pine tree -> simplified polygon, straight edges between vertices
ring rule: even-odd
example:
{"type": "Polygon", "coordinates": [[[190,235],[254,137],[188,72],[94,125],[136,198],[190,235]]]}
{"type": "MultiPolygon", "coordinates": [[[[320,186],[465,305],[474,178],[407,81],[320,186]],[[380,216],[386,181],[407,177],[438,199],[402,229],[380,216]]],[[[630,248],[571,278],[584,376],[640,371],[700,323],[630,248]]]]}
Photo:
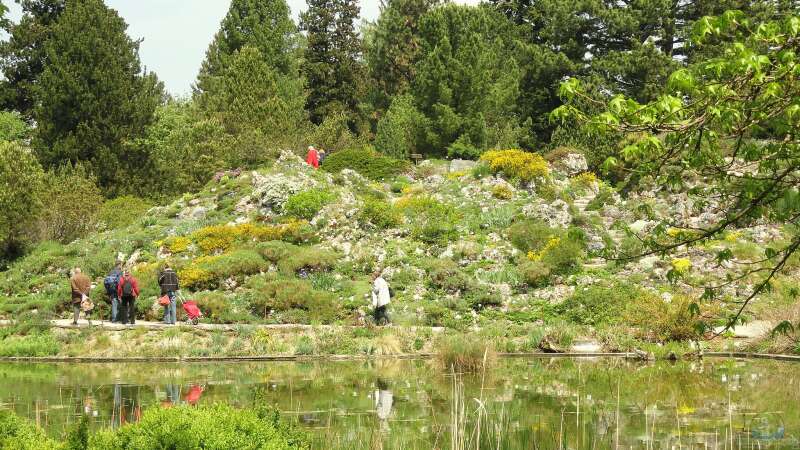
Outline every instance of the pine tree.
{"type": "Polygon", "coordinates": [[[31,122],[34,104],[33,87],[44,69],[46,57],[44,48],[51,35],[54,24],[65,8],[65,0],[19,0],[24,14],[16,25],[5,19],[2,28],[8,35],[8,39],[0,42],[0,69],[4,78],[0,83],[0,108],[7,110],[15,110],[22,114],[27,120],[31,122]]]}
{"type": "Polygon", "coordinates": [[[457,151],[450,149],[451,156],[472,157],[479,151],[495,145],[515,145],[521,138],[518,126],[516,105],[522,73],[516,62],[515,30],[510,22],[491,8],[448,4],[432,10],[422,18],[420,29],[421,53],[412,90],[418,108],[430,121],[431,127],[424,150],[429,153],[439,154],[455,143],[457,151]]]}
{"type": "Polygon", "coordinates": [[[126,34],[127,24],[100,0],[72,0],[53,28],[44,50],[47,62],[33,92],[37,105],[34,115],[37,124],[33,143],[43,165],[49,168],[58,167],[67,162],[74,164],[84,161],[97,176],[100,184],[108,195],[122,189],[128,173],[135,172],[146,162],[147,156],[125,151],[123,143],[140,135],[153,118],[154,109],[164,100],[163,86],[152,73],[143,72],[138,55],[139,42],[131,40],[126,34]]]}
{"type": "Polygon", "coordinates": [[[363,69],[360,63],[361,49],[361,42],[355,28],[355,21],[359,15],[359,8],[356,0],[308,0],[308,10],[301,15],[301,28],[307,32],[307,44],[302,72],[306,79],[309,92],[306,108],[309,112],[312,121],[318,124],[323,122],[326,117],[342,112],[349,115],[352,129],[357,121],[359,99],[361,95],[360,89],[363,79],[363,69]]]}
{"type": "Polygon", "coordinates": [[[419,23],[422,16],[438,3],[438,0],[389,0],[382,5],[380,15],[370,34],[365,50],[365,55],[372,87],[375,92],[375,107],[381,112],[387,109],[393,97],[407,92],[415,76],[415,64],[418,59],[421,46],[419,34],[419,23]]]}
{"type": "Polygon", "coordinates": [[[230,58],[237,52],[247,46],[257,49],[266,63],[283,75],[295,75],[297,68],[296,56],[297,40],[297,28],[290,16],[290,10],[285,0],[233,0],[219,30],[206,53],[206,58],[201,68],[196,89],[199,93],[208,88],[209,78],[220,75],[227,65],[230,58]]]}

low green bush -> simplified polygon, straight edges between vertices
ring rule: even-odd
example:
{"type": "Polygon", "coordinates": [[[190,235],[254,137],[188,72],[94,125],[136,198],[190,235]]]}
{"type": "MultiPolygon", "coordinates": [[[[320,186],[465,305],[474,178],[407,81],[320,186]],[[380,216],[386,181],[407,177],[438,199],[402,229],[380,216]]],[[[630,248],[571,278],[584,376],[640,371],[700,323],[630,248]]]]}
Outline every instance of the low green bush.
{"type": "Polygon", "coordinates": [[[408,169],[410,163],[385,156],[368,148],[354,148],[334,152],[325,159],[322,169],[331,173],[337,173],[344,169],[351,169],[372,180],[385,180],[396,176],[408,169]]]}
{"type": "Polygon", "coordinates": [[[332,294],[328,292],[315,290],[308,281],[295,279],[278,279],[272,280],[261,278],[255,278],[248,282],[248,293],[249,307],[254,315],[265,318],[276,318],[279,322],[290,323],[306,323],[310,320],[326,323],[331,323],[338,318],[339,309],[336,300],[332,294]],[[298,315],[296,310],[306,312],[298,315]]]}
{"type": "Polygon", "coordinates": [[[35,334],[24,336],[10,336],[0,340],[0,357],[41,357],[57,355],[60,351],[60,343],[49,333],[43,333],[41,334],[35,334]]]}
{"type": "Polygon", "coordinates": [[[9,450],[45,450],[50,449],[55,450],[63,447],[47,437],[42,429],[38,428],[32,423],[24,419],[19,417],[11,411],[5,410],[0,410],[0,449],[9,450]]]}
{"type": "Polygon", "coordinates": [[[368,224],[378,229],[385,229],[394,228],[400,226],[402,222],[402,216],[399,210],[387,202],[382,200],[372,199],[368,198],[364,200],[363,205],[358,214],[358,221],[363,224],[368,224]]]}
{"type": "Polygon", "coordinates": [[[296,274],[303,270],[313,272],[330,270],[336,263],[339,258],[338,254],[331,250],[323,249],[316,247],[300,247],[298,250],[290,254],[278,262],[278,266],[281,272],[288,274],[296,274]]]}
{"type": "Polygon", "coordinates": [[[260,243],[256,248],[263,258],[273,263],[276,263],[281,260],[298,251],[301,248],[293,244],[281,241],[267,241],[269,242],[260,243]]]}
{"type": "Polygon", "coordinates": [[[447,293],[453,293],[467,291],[472,287],[473,281],[462,271],[461,271],[457,264],[451,260],[441,259],[432,259],[425,262],[427,275],[426,280],[431,288],[443,291],[447,293]]]}
{"type": "Polygon", "coordinates": [[[565,239],[560,239],[559,243],[553,248],[547,251],[542,257],[541,261],[554,273],[566,273],[578,267],[584,253],[584,249],[582,244],[574,239],[567,238],[565,239]]]}
{"type": "Polygon", "coordinates": [[[608,283],[606,284],[597,284],[586,287],[578,287],[573,295],[560,304],[554,307],[554,312],[570,322],[583,325],[595,325],[615,324],[621,322],[628,303],[643,294],[641,288],[627,283],[608,283]]]}
{"type": "Polygon", "coordinates": [[[411,196],[397,201],[396,206],[403,211],[411,223],[411,233],[414,238],[426,243],[443,245],[450,241],[457,239],[459,235],[457,226],[459,219],[457,208],[443,203],[429,196],[411,196]]]}
{"type": "Polygon", "coordinates": [[[139,220],[153,206],[149,202],[143,199],[131,196],[123,196],[111,200],[107,200],[100,208],[98,219],[101,224],[104,224],[107,229],[114,229],[124,227],[132,224],[139,220]]]}
{"type": "Polygon", "coordinates": [[[551,275],[551,270],[549,266],[541,261],[534,261],[526,260],[521,263],[518,268],[526,284],[531,287],[538,288],[547,286],[549,283],[551,275]]]}
{"type": "Polygon", "coordinates": [[[487,287],[481,286],[472,289],[464,296],[470,308],[476,311],[484,310],[484,308],[501,306],[503,302],[502,297],[498,294],[490,291],[487,287]]]}
{"type": "Polygon", "coordinates": [[[700,338],[698,327],[701,319],[691,313],[689,308],[692,301],[689,297],[678,295],[673,296],[668,302],[655,293],[643,291],[635,298],[631,299],[624,313],[625,322],[637,328],[637,337],[644,339],[659,342],[678,341],[700,338]]]}
{"type": "Polygon", "coordinates": [[[238,409],[225,405],[212,406],[160,408],[147,409],[138,423],[125,426],[116,431],[103,431],[89,438],[89,449],[129,450],[169,448],[176,449],[262,449],[267,450],[310,448],[310,443],[305,436],[277,418],[274,412],[264,409],[238,409]]]}
{"type": "Polygon", "coordinates": [[[509,227],[507,232],[510,242],[518,249],[524,253],[541,250],[553,236],[560,236],[561,233],[557,230],[549,227],[546,223],[534,220],[529,220],[525,219],[514,223],[509,227]]]}
{"type": "Polygon", "coordinates": [[[290,196],[284,206],[284,211],[287,215],[301,219],[312,220],[323,207],[335,199],[335,195],[327,191],[320,189],[309,189],[290,196]]]}

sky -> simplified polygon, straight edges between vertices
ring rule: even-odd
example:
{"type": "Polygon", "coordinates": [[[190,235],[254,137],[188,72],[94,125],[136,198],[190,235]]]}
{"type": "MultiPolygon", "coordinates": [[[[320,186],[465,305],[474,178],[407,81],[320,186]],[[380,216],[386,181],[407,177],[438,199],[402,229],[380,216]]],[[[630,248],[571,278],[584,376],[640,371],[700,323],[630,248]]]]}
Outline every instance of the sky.
{"type": "MultiPolygon", "coordinates": [[[[107,5],[117,10],[129,25],[128,34],[135,39],[143,39],[140,48],[140,57],[145,67],[150,71],[154,71],[165,84],[168,91],[176,96],[189,94],[208,47],[230,5],[230,0],[106,0],[107,5]]],[[[360,0],[362,20],[375,20],[379,14],[380,0],[360,0]]],[[[301,10],[306,10],[305,0],[286,0],[296,21],[301,10]]],[[[11,10],[9,17],[16,22],[19,18],[21,13],[19,6],[11,0],[2,0],[11,10]]],[[[477,3],[477,0],[460,0],[464,3],[477,3]]]]}

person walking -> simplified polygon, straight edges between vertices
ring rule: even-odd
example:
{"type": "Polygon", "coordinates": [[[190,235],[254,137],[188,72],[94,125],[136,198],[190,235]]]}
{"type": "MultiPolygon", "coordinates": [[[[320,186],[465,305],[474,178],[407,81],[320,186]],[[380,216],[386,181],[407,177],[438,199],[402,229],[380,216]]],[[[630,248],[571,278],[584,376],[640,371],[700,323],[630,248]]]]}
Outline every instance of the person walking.
{"type": "Polygon", "coordinates": [[[389,286],[380,271],[376,271],[373,275],[372,301],[374,309],[374,317],[376,325],[387,324],[391,322],[387,312],[387,308],[391,297],[389,286]]]}
{"type": "MultiPolygon", "coordinates": [[[[74,314],[73,319],[73,325],[78,325],[78,321],[84,301],[88,301],[88,297],[91,289],[91,280],[84,274],[83,274],[80,268],[77,267],[73,269],[73,273],[70,278],[71,296],[71,302],[74,314]]],[[[91,321],[89,315],[89,310],[85,310],[84,313],[87,321],[91,326],[91,321]]]]}
{"type": "Polygon", "coordinates": [[[126,270],[119,282],[118,287],[118,296],[121,300],[120,323],[125,324],[135,324],[135,317],[136,313],[135,302],[140,293],[137,279],[133,277],[129,270],[126,270]]]}
{"type": "Polygon", "coordinates": [[[171,268],[169,264],[166,264],[164,270],[159,273],[158,280],[162,296],[167,295],[170,303],[164,306],[164,310],[163,323],[175,325],[177,321],[176,318],[177,314],[176,307],[176,297],[179,290],[179,281],[176,272],[171,268]]]}
{"type": "Polygon", "coordinates": [[[111,323],[119,323],[119,312],[120,300],[117,292],[120,279],[122,277],[121,264],[117,263],[112,271],[108,274],[104,280],[104,285],[107,294],[111,302],[111,323]]]}
{"type": "Polygon", "coordinates": [[[315,147],[309,145],[306,161],[307,163],[316,169],[319,168],[319,154],[315,147]]]}

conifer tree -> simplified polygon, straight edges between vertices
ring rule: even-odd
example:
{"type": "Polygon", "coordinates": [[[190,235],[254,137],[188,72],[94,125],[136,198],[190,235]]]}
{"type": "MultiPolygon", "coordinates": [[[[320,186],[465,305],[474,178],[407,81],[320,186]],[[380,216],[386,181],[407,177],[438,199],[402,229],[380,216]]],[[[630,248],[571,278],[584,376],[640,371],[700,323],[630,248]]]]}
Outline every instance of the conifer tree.
{"type": "Polygon", "coordinates": [[[361,85],[363,81],[363,69],[360,63],[361,49],[361,42],[355,28],[355,21],[359,15],[359,7],[356,0],[308,0],[308,10],[301,15],[301,28],[307,32],[307,44],[302,72],[306,79],[309,92],[306,108],[313,122],[319,124],[327,117],[342,112],[350,116],[351,128],[357,119],[361,85]]]}
{"type": "Polygon", "coordinates": [[[34,100],[32,90],[45,65],[46,56],[44,48],[51,35],[53,26],[65,7],[65,0],[16,0],[21,6],[23,14],[19,22],[15,24],[6,19],[3,20],[2,28],[8,35],[8,39],[0,42],[0,70],[4,76],[0,84],[0,108],[7,110],[15,110],[22,114],[29,122],[32,118],[34,100]]]}
{"type": "Polygon", "coordinates": [[[295,75],[297,70],[296,55],[297,28],[290,16],[290,10],[285,0],[233,0],[219,30],[206,53],[206,58],[201,68],[196,89],[199,93],[208,88],[210,77],[218,76],[224,71],[229,59],[237,52],[247,46],[257,49],[266,63],[280,73],[286,75],[295,75]]]}
{"type": "Polygon", "coordinates": [[[423,15],[439,2],[437,0],[389,0],[382,5],[381,12],[376,24],[371,30],[369,42],[365,49],[365,56],[372,85],[377,94],[375,99],[376,107],[381,111],[386,109],[394,96],[406,93],[415,76],[415,64],[418,59],[421,46],[419,32],[419,22],[423,15]]]}
{"type": "Polygon", "coordinates": [[[37,125],[33,142],[42,164],[48,168],[58,167],[66,163],[85,163],[96,175],[100,185],[108,195],[121,189],[130,172],[135,172],[146,160],[148,156],[125,151],[123,143],[140,135],[153,118],[154,109],[164,100],[163,86],[153,74],[142,70],[138,54],[139,42],[131,40],[126,33],[127,24],[114,10],[107,7],[102,0],[71,0],[61,15],[45,45],[46,64],[33,92],[37,105],[33,114],[37,125]]]}

